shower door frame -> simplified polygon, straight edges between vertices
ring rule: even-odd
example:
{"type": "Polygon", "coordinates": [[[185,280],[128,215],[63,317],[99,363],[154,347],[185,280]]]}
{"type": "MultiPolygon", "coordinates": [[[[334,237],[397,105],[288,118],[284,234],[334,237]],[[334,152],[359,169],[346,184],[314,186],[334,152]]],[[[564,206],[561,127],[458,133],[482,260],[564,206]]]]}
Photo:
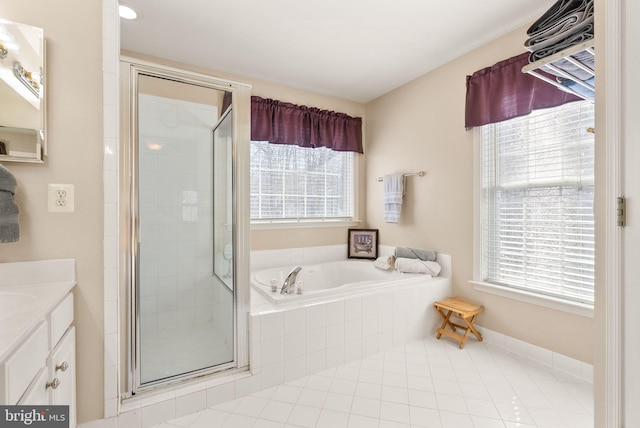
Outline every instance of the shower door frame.
{"type": "Polygon", "coordinates": [[[120,262],[124,269],[120,269],[121,283],[126,288],[121,290],[122,295],[127,297],[121,304],[120,312],[126,314],[126,319],[120,319],[127,327],[128,334],[120,336],[126,343],[121,342],[120,355],[128,369],[120,378],[120,383],[124,386],[120,396],[125,399],[166,388],[173,388],[206,376],[232,374],[249,369],[248,325],[249,301],[249,257],[250,251],[249,196],[250,85],[127,57],[121,57],[121,92],[126,95],[120,109],[123,141],[121,153],[120,202],[121,235],[120,246],[125,250],[120,252],[120,262]],[[232,209],[234,213],[232,226],[234,295],[234,345],[232,362],[201,369],[142,385],[140,380],[139,305],[137,286],[139,279],[139,227],[137,167],[138,159],[138,76],[148,76],[196,86],[230,92],[232,96],[231,110],[232,130],[232,209]]]}

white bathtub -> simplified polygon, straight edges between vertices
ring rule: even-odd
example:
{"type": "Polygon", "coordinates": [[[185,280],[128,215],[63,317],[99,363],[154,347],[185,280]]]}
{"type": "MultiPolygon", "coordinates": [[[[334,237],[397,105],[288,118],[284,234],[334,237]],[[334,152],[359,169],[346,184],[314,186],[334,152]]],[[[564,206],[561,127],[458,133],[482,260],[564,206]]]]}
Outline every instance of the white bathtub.
{"type": "Polygon", "coordinates": [[[370,292],[390,287],[418,284],[422,282],[432,285],[439,290],[450,290],[451,284],[451,256],[443,254],[438,254],[437,262],[441,265],[442,269],[437,277],[421,274],[413,274],[401,273],[394,270],[385,271],[375,267],[372,260],[344,260],[318,264],[302,265],[302,270],[298,273],[297,281],[302,281],[304,286],[303,294],[281,294],[280,289],[285,278],[294,266],[284,266],[264,269],[253,272],[251,276],[252,287],[270,302],[276,304],[300,302],[306,302],[310,300],[329,299],[370,292]],[[271,291],[270,281],[275,279],[279,287],[275,293],[271,291]]]}

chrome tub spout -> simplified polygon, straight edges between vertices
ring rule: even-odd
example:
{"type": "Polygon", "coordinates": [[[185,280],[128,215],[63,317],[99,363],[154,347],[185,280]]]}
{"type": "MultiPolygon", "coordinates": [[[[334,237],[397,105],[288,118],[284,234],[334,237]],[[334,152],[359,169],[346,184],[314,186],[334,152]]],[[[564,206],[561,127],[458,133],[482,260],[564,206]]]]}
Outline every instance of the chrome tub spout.
{"type": "Polygon", "coordinates": [[[295,293],[295,285],[298,274],[302,268],[301,266],[295,266],[290,272],[287,276],[282,285],[281,294],[291,294],[295,293]]]}

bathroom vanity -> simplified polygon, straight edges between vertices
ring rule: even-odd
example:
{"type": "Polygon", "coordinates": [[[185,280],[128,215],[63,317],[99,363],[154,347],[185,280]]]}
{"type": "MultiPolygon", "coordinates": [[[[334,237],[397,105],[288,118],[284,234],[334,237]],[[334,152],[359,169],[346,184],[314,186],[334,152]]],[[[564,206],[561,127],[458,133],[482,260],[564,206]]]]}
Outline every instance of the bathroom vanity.
{"type": "Polygon", "coordinates": [[[75,427],[76,368],[75,361],[75,329],[73,325],[74,310],[72,289],[76,283],[74,259],[28,262],[0,263],[0,404],[15,405],[69,405],[69,427],[75,427]]]}

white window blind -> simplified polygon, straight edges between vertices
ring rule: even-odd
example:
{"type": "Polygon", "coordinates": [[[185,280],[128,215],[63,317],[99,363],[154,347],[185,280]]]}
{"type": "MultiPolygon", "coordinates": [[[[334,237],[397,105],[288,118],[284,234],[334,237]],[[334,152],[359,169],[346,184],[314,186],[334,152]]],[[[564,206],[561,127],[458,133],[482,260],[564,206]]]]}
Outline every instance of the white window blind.
{"type": "Polygon", "coordinates": [[[280,220],[284,221],[311,220],[352,220],[354,215],[354,171],[354,156],[352,152],[338,152],[323,147],[315,148],[305,148],[293,145],[273,144],[265,142],[251,141],[251,183],[250,208],[252,220],[280,220]]]}
{"type": "Polygon", "coordinates": [[[483,126],[481,131],[482,141],[482,274],[486,282],[580,303],[594,304],[594,136],[586,129],[594,126],[594,107],[590,102],[573,102],[555,108],[535,111],[528,116],[483,126]]]}

